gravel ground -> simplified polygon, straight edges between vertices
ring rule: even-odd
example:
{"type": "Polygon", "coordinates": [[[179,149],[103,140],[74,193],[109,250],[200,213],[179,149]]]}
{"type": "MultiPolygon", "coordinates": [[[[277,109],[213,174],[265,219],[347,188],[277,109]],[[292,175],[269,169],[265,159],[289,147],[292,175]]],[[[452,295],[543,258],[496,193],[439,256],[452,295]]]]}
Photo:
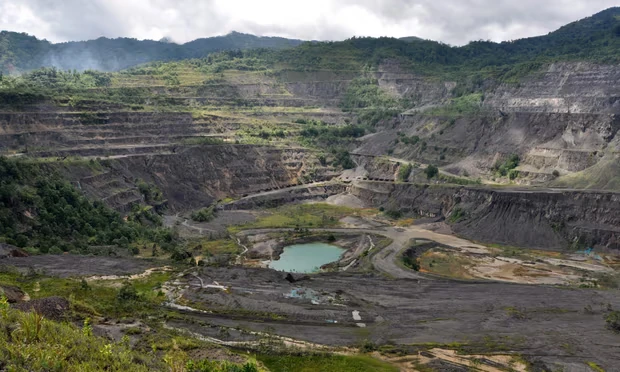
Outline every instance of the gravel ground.
{"type": "Polygon", "coordinates": [[[6,258],[0,259],[0,266],[12,266],[24,271],[32,269],[38,271],[42,271],[46,275],[60,277],[100,275],[115,275],[136,274],[158,265],[147,260],[131,258],[122,258],[98,256],[80,256],[65,254],[67,255],[42,255],[38,256],[6,258]]]}
{"type": "MultiPolygon", "coordinates": [[[[218,314],[189,314],[209,324],[258,331],[269,331],[279,335],[327,345],[356,345],[367,339],[379,344],[390,343],[406,345],[431,342],[440,343],[461,342],[482,347],[484,351],[499,349],[516,352],[530,358],[541,359],[549,364],[594,361],[608,368],[620,365],[620,336],[606,329],[604,318],[608,308],[620,309],[620,292],[483,282],[462,282],[446,280],[433,280],[389,279],[382,275],[333,273],[313,275],[295,283],[286,282],[284,275],[270,269],[232,268],[204,268],[199,274],[206,284],[216,281],[220,284],[229,287],[229,291],[200,289],[196,278],[187,278],[190,287],[185,293],[186,298],[218,311],[218,314]],[[357,311],[361,320],[356,320],[352,314],[357,311]],[[290,296],[293,290],[302,296],[290,296]],[[277,318],[264,314],[278,314],[277,318]]],[[[199,333],[202,327],[188,323],[186,327],[199,333]]]]}

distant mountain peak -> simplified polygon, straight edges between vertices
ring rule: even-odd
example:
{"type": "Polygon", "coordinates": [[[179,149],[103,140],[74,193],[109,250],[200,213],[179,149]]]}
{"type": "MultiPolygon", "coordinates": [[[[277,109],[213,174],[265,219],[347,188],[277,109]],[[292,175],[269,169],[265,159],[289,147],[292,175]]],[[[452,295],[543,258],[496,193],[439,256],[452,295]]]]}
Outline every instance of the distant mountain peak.
{"type": "Polygon", "coordinates": [[[159,42],[172,44],[172,43],[176,44],[170,37],[164,36],[166,37],[162,37],[159,41],[158,39],[159,42]]]}
{"type": "Polygon", "coordinates": [[[398,39],[404,41],[409,42],[417,41],[421,41],[425,40],[419,37],[413,36],[408,36],[406,37],[402,37],[398,39]]]}

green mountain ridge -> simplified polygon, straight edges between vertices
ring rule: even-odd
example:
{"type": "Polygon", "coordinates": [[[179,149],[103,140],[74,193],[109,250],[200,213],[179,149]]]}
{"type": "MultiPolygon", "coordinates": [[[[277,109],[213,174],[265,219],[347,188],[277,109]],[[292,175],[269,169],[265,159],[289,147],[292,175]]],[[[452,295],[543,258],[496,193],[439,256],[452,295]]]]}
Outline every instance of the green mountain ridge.
{"type": "Polygon", "coordinates": [[[0,36],[0,71],[4,73],[20,72],[45,67],[54,67],[64,70],[76,70],[81,71],[90,69],[104,71],[116,71],[136,65],[153,61],[166,61],[202,57],[213,52],[228,50],[238,50],[260,48],[282,49],[297,46],[304,41],[277,37],[263,37],[240,33],[234,31],[226,35],[199,39],[183,44],[178,44],[167,41],[139,40],[131,38],[119,38],[113,39],[102,37],[95,40],[66,42],[54,44],[27,34],[7,31],[1,31],[0,36]]]}
{"type": "Polygon", "coordinates": [[[257,50],[256,54],[263,56],[273,50],[293,49],[278,54],[273,58],[280,62],[296,62],[296,68],[357,68],[359,64],[375,64],[387,58],[402,58],[408,63],[441,66],[468,66],[476,69],[535,60],[572,59],[594,60],[614,64],[620,57],[620,7],[613,7],[581,20],[573,22],[546,35],[498,43],[487,41],[473,41],[462,47],[453,47],[440,42],[410,37],[400,38],[382,37],[378,38],[358,37],[336,42],[306,42],[299,40],[276,37],[261,37],[235,32],[222,36],[199,39],[181,45],[164,41],[141,40],[126,38],[111,39],[101,38],[95,40],[54,44],[26,34],[4,31],[0,32],[0,71],[6,73],[27,71],[43,67],[54,67],[64,70],[85,70],[116,71],[141,64],[156,61],[170,61],[204,57],[213,52],[232,50],[257,50]]]}

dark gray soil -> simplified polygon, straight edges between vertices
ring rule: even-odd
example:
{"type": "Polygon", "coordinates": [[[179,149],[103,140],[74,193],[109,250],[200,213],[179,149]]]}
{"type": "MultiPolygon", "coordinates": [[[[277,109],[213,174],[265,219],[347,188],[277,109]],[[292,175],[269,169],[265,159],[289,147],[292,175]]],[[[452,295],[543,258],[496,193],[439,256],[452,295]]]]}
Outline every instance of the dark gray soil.
{"type": "Polygon", "coordinates": [[[10,266],[18,268],[21,271],[34,270],[43,274],[51,276],[64,277],[79,276],[102,275],[121,275],[141,273],[147,269],[162,265],[145,260],[130,258],[123,258],[96,256],[56,255],[39,255],[41,256],[19,257],[13,257],[0,259],[0,266],[10,266]]]}
{"type": "Polygon", "coordinates": [[[184,297],[215,311],[214,314],[187,314],[197,322],[188,323],[185,327],[198,332],[204,331],[199,323],[257,331],[265,331],[293,338],[329,345],[357,345],[367,339],[378,344],[391,343],[406,345],[431,342],[442,343],[460,342],[468,345],[473,352],[512,351],[548,362],[594,361],[608,367],[620,365],[620,336],[606,329],[604,318],[608,308],[620,309],[620,292],[482,282],[459,282],[444,280],[432,280],[388,279],[380,275],[339,273],[315,275],[301,282],[289,283],[283,274],[266,269],[234,268],[204,268],[200,274],[206,285],[213,281],[232,287],[229,292],[210,289],[200,289],[196,278],[187,277],[190,287],[184,297]],[[313,295],[300,298],[287,298],[294,288],[313,295]],[[359,311],[361,320],[353,320],[352,311],[359,311]],[[367,328],[361,328],[355,323],[364,323],[367,328]]]}
{"type": "Polygon", "coordinates": [[[43,298],[21,303],[14,305],[15,308],[26,312],[35,311],[48,319],[59,320],[63,320],[70,309],[70,305],[69,301],[61,297],[54,296],[52,297],[43,298]]]}
{"type": "Polygon", "coordinates": [[[221,210],[216,213],[216,218],[209,222],[203,223],[196,222],[189,219],[189,214],[185,217],[174,215],[164,216],[164,223],[166,227],[172,227],[177,228],[182,237],[190,238],[200,236],[210,236],[215,238],[219,238],[228,236],[227,227],[237,225],[241,225],[253,222],[257,219],[252,212],[244,211],[231,211],[221,210]]]}

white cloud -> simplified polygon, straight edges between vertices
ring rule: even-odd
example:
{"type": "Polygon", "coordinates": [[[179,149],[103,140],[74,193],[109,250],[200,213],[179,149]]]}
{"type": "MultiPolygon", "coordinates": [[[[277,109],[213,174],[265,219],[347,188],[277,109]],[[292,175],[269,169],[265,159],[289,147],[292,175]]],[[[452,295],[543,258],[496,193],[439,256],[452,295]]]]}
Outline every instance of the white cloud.
{"type": "Polygon", "coordinates": [[[178,42],[186,42],[197,38],[225,34],[231,31],[305,39],[328,40],[339,40],[354,36],[416,36],[460,45],[472,40],[487,39],[498,41],[545,34],[567,23],[593,14],[606,8],[617,5],[616,0],[429,0],[242,0],[21,0],[0,0],[0,29],[24,32],[53,41],[85,40],[100,37],[132,37],[140,39],[159,39],[166,36],[178,42]]]}

